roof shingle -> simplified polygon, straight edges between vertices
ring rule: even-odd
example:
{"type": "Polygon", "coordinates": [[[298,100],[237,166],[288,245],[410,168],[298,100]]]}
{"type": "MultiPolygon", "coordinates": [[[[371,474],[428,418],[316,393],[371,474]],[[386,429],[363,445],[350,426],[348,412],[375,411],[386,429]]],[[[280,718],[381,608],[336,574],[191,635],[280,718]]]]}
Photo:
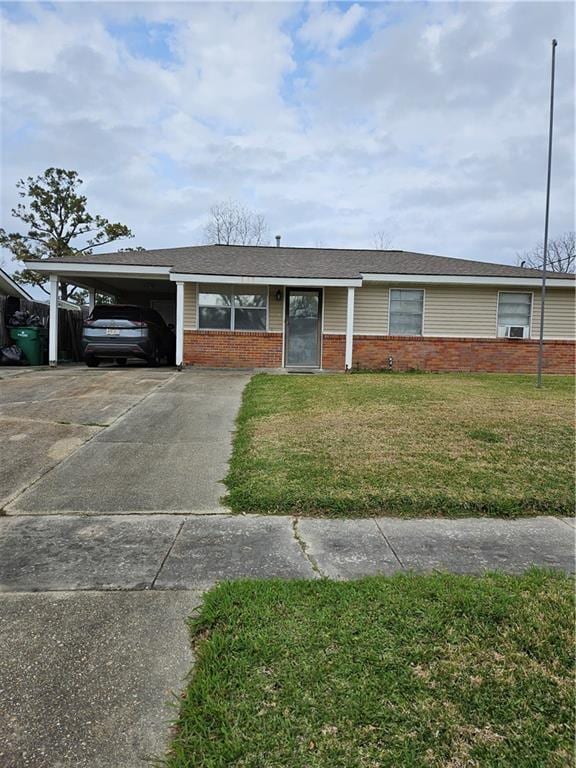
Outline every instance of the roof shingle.
{"type": "MultiPolygon", "coordinates": [[[[175,248],[138,251],[123,251],[101,254],[83,254],[52,260],[56,262],[146,266],[167,266],[175,273],[221,275],[247,277],[308,278],[333,278],[352,279],[361,277],[362,273],[404,274],[428,276],[541,277],[540,270],[397,250],[375,250],[223,245],[205,245],[175,248]]],[[[549,272],[550,277],[574,280],[574,275],[549,272]]]]}

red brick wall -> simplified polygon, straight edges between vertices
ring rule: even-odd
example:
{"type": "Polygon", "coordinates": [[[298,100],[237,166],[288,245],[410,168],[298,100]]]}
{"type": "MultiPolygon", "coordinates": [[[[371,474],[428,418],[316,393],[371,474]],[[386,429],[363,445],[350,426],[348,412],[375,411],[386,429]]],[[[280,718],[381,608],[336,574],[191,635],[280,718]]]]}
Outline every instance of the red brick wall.
{"type": "Polygon", "coordinates": [[[253,368],[267,367],[274,368],[282,367],[282,333],[254,332],[208,331],[184,331],[184,364],[212,367],[253,368]]]}
{"type": "MultiPolygon", "coordinates": [[[[388,368],[388,356],[393,358],[393,370],[400,371],[414,369],[436,372],[465,371],[476,372],[525,373],[537,370],[538,341],[532,340],[484,339],[392,336],[388,337],[354,336],[353,367],[368,369],[388,368]]],[[[544,370],[549,373],[573,374],[575,366],[575,341],[546,341],[544,352],[544,370]]]]}
{"type": "MultiPolygon", "coordinates": [[[[388,356],[393,358],[392,370],[401,371],[413,369],[435,372],[455,371],[515,373],[534,372],[537,364],[538,342],[533,340],[484,339],[390,336],[354,336],[353,367],[363,369],[380,369],[388,367],[388,356]]],[[[282,366],[282,333],[213,331],[184,331],[184,363],[210,367],[249,368],[277,368],[282,366]]],[[[573,374],[575,366],[575,341],[546,341],[545,345],[544,370],[549,373],[573,374]]],[[[341,334],[324,334],[322,346],[322,368],[329,370],[344,370],[345,354],[345,336],[341,334]]]]}
{"type": "Polygon", "coordinates": [[[322,340],[322,368],[329,370],[344,370],[345,364],[345,335],[324,334],[322,340]]]}

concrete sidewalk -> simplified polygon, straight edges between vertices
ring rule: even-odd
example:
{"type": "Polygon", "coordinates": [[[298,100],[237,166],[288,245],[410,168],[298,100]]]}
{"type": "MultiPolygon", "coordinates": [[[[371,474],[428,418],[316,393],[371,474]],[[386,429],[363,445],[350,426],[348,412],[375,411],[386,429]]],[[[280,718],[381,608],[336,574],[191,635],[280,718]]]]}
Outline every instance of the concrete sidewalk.
{"type": "Polygon", "coordinates": [[[0,518],[0,709],[8,715],[0,719],[0,766],[13,768],[147,768],[150,756],[161,756],[165,748],[168,722],[176,713],[167,706],[185,685],[185,677],[193,661],[184,621],[200,602],[203,590],[226,578],[354,578],[377,573],[391,574],[408,569],[423,571],[441,569],[464,574],[496,569],[518,573],[533,565],[574,571],[574,521],[547,517],[517,520],[403,520],[390,518],[343,520],[221,515],[60,515],[0,518]]]}
{"type": "Polygon", "coordinates": [[[218,515],[97,515],[83,516],[63,515],[0,518],[0,591],[105,590],[203,590],[222,580],[241,578],[320,578],[344,579],[409,570],[425,572],[436,570],[476,574],[494,569],[517,574],[534,565],[572,572],[574,568],[574,520],[545,517],[512,520],[473,518],[459,520],[378,518],[342,520],[222,514],[218,515]]]}

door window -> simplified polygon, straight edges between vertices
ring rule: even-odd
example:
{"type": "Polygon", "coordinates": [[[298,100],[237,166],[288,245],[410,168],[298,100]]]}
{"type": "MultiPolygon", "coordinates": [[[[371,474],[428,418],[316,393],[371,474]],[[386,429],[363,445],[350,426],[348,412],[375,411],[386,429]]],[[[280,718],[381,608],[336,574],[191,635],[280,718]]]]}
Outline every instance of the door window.
{"type": "Polygon", "coordinates": [[[286,365],[296,367],[319,367],[320,361],[320,320],[321,298],[320,291],[305,290],[301,291],[289,290],[287,297],[286,349],[286,365]]]}

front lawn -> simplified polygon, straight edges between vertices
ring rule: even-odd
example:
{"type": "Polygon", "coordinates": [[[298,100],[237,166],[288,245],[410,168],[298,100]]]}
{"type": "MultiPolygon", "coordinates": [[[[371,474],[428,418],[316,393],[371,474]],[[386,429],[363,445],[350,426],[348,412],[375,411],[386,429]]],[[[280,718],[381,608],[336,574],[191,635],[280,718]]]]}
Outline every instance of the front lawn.
{"type": "Polygon", "coordinates": [[[207,595],[198,617],[191,622],[197,662],[184,697],[166,765],[170,768],[509,768],[557,768],[573,766],[573,582],[564,576],[535,571],[520,577],[497,575],[470,577],[448,575],[377,577],[355,582],[312,582],[250,581],[221,584],[207,595]]]}
{"type": "Polygon", "coordinates": [[[343,516],[377,514],[424,516],[574,514],[574,382],[572,377],[549,376],[542,391],[535,388],[535,377],[514,375],[428,374],[255,375],[245,390],[227,483],[229,491],[227,501],[235,511],[343,516]]]}

